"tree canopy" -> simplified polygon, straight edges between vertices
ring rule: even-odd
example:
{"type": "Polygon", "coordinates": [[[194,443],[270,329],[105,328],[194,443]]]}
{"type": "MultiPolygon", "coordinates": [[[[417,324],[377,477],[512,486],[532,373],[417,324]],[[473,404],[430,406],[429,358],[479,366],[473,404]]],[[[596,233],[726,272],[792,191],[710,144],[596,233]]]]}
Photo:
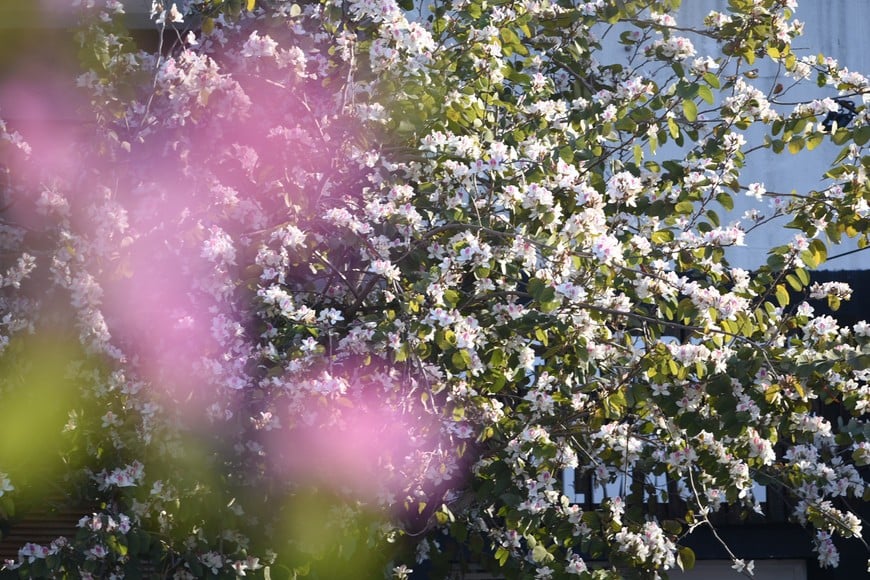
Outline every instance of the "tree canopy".
{"type": "MultiPolygon", "coordinates": [[[[17,506],[55,493],[84,508],[76,537],[26,546],[5,566],[27,577],[138,577],[145,567],[167,578],[409,577],[413,568],[435,578],[472,561],[509,578],[661,577],[696,560],[683,540],[699,527],[714,527],[718,511],[762,512],[753,481],[783,494],[823,567],[838,565],[835,535],[863,542],[856,507],[867,496],[870,325],[842,326],[808,302],[822,300],[834,309],[852,293],[845,283],[811,283],[810,273],[841,240],[868,245],[868,79],[828,57],[794,50],[796,0],[734,0],[699,23],[678,23],[679,0],[322,0],[204,0],[152,6],[157,50],[139,49],[124,26],[124,6],[116,0],[77,1],[82,123],[29,128],[0,125],[3,170],[0,248],[0,516],[14,518],[17,506]],[[764,154],[825,155],[836,155],[821,181],[778,193],[746,179],[746,167],[764,154]],[[729,265],[730,250],[755,229],[785,225],[795,234],[752,272],[729,265]],[[600,485],[621,481],[621,490],[595,505],[578,505],[564,493],[561,474],[567,469],[600,485]],[[657,505],[682,502],[681,515],[665,518],[657,505]],[[758,202],[745,214],[734,210],[747,195],[758,202]],[[759,65],[778,71],[773,82],[757,73],[759,65]]],[[[752,563],[728,548],[737,571],[752,573],[752,563]]]]}

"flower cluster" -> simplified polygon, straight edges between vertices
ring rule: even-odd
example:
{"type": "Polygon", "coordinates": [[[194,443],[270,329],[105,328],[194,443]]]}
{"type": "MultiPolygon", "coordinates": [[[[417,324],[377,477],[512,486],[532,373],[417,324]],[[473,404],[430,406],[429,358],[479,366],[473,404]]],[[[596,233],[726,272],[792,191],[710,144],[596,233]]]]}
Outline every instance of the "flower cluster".
{"type": "MultiPolygon", "coordinates": [[[[764,511],[752,480],[786,482],[795,520],[815,530],[814,548],[824,567],[839,562],[831,537],[858,538],[863,530],[849,503],[865,494],[870,373],[861,365],[870,347],[870,326],[816,314],[808,300],[825,299],[833,309],[852,294],[845,283],[811,281],[810,272],[841,237],[867,242],[866,115],[858,104],[855,119],[829,132],[812,120],[846,106],[821,96],[786,111],[745,61],[774,63],[800,82],[809,66],[840,90],[867,94],[867,79],[823,59],[797,60],[788,43],[800,31],[791,2],[759,2],[707,17],[704,30],[680,25],[666,3],[457,2],[438,4],[424,22],[394,0],[153,4],[160,39],[173,30],[180,41],[151,53],[133,48],[118,1],[83,2],[82,45],[101,47],[78,82],[94,112],[86,135],[23,136],[0,122],[4,202],[0,214],[0,392],[25,419],[0,409],[0,421],[22,426],[42,418],[30,409],[63,407],[51,428],[64,467],[54,474],[81,514],[75,537],[24,546],[8,567],[35,576],[121,577],[147,560],[172,578],[290,575],[407,577],[427,559],[435,570],[469,554],[513,577],[589,577],[588,560],[610,560],[595,577],[618,577],[622,565],[652,576],[695,560],[679,540],[727,503],[734,511],[764,511]],[[844,147],[821,188],[779,195],[743,175],[761,151],[812,150],[827,138],[844,147]],[[771,219],[787,215],[798,234],[751,273],[730,264],[731,252],[771,219]],[[561,474],[589,483],[590,505],[574,505],[561,474]],[[667,493],[684,514],[664,518],[644,504],[667,493]],[[52,164],[63,141],[80,156],[77,168],[52,164]],[[739,192],[772,205],[732,214],[739,192]],[[721,54],[697,55],[700,36],[721,42],[721,54]],[[616,59],[607,48],[615,29],[628,50],[616,59]],[[822,405],[837,403],[837,427],[822,405]]],[[[32,485],[26,469],[0,474],[0,517],[8,516],[10,495],[32,485]]],[[[0,445],[3,469],[21,464],[0,445]]],[[[734,555],[734,569],[751,573],[753,565],[734,555]]]]}

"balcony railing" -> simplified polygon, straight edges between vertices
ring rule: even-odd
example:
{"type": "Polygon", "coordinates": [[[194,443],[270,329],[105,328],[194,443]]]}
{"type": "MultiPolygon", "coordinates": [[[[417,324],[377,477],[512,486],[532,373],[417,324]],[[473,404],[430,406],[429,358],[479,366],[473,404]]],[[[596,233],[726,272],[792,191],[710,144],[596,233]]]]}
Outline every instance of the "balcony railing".
{"type": "MultiPolygon", "coordinates": [[[[602,483],[597,481],[592,473],[581,474],[577,470],[568,468],[562,471],[562,492],[574,503],[588,509],[598,506],[606,499],[617,497],[626,498],[633,490],[633,486],[642,483],[636,480],[643,477],[644,502],[652,513],[662,519],[680,518],[685,516],[688,510],[687,501],[690,495],[686,483],[664,475],[618,474],[614,481],[602,483]]],[[[752,487],[753,496],[760,505],[763,515],[753,513],[748,523],[781,523],[787,521],[786,501],[782,494],[770,492],[767,486],[754,483],[752,487]]],[[[725,523],[746,522],[738,510],[729,509],[727,505],[723,505],[722,509],[710,518],[725,523]]]]}

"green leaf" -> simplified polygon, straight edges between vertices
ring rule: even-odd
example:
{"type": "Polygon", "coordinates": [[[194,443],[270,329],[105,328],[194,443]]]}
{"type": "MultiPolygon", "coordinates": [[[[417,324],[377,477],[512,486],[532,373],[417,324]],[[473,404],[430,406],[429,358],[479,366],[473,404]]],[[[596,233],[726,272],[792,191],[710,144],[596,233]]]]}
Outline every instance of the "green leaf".
{"type": "Polygon", "coordinates": [[[435,337],[435,341],[437,345],[442,351],[446,351],[456,345],[456,337],[454,331],[449,329],[436,332],[435,337]]]}
{"type": "Polygon", "coordinates": [[[781,119],[777,119],[772,123],[771,127],[771,131],[772,135],[776,135],[780,133],[784,127],[784,123],[781,119]]]}
{"type": "Polygon", "coordinates": [[[246,9],[250,12],[254,10],[256,5],[256,0],[247,0],[246,9]]]}
{"type": "Polygon", "coordinates": [[[775,291],[775,296],[780,306],[784,308],[784,307],[788,306],[790,299],[789,294],[786,288],[783,284],[777,284],[775,291]]]}
{"type": "Polygon", "coordinates": [[[679,82],[676,87],[676,92],[678,96],[682,97],[683,100],[692,100],[697,95],[698,89],[698,85],[694,83],[679,82]]]}
{"type": "Polygon", "coordinates": [[[451,362],[456,369],[462,370],[467,369],[471,367],[471,358],[468,352],[464,349],[460,349],[454,353],[451,357],[451,362]]]}
{"type": "Polygon", "coordinates": [[[731,195],[725,192],[720,192],[716,197],[717,202],[721,204],[726,210],[733,210],[734,206],[733,199],[731,195]]]}
{"type": "Polygon", "coordinates": [[[806,140],[806,146],[808,150],[812,151],[821,144],[824,138],[824,134],[820,133],[814,133],[806,140]]]}
{"type": "Polygon", "coordinates": [[[803,289],[803,285],[797,276],[793,274],[789,274],[786,276],[786,280],[791,288],[797,292],[799,292],[803,289]]]}
{"type": "Polygon", "coordinates": [[[862,146],[867,143],[870,138],[870,125],[865,125],[858,128],[853,132],[853,140],[857,145],[862,146]]]}
{"type": "Polygon", "coordinates": [[[129,552],[128,546],[123,544],[119,542],[116,536],[113,535],[108,537],[106,542],[109,548],[114,552],[118,554],[122,557],[126,556],[129,552]]]}
{"type": "Polygon", "coordinates": [[[682,104],[683,111],[685,116],[688,121],[693,122],[697,120],[698,111],[695,103],[691,100],[684,100],[682,104]]]}
{"type": "Polygon", "coordinates": [[[651,241],[656,244],[663,244],[672,241],[674,238],[674,233],[670,230],[656,230],[651,236],[651,241]]]}
{"type": "Polygon", "coordinates": [[[532,557],[534,561],[540,563],[548,561],[554,558],[546,549],[542,544],[537,544],[532,551],[532,557]]]}
{"type": "Polygon", "coordinates": [[[489,390],[494,393],[501,391],[507,383],[507,379],[504,374],[500,372],[493,376],[489,385],[489,390]]]}
{"type": "Polygon", "coordinates": [[[710,221],[711,225],[712,223],[714,227],[719,227],[721,222],[718,215],[713,209],[706,211],[706,215],[710,221]]]}
{"type": "Polygon", "coordinates": [[[810,242],[809,250],[812,254],[817,264],[821,264],[827,260],[827,250],[826,245],[820,239],[815,239],[810,242]]]}
{"type": "Polygon", "coordinates": [[[777,399],[780,395],[781,389],[781,385],[774,383],[769,387],[765,390],[764,395],[765,401],[769,404],[773,404],[777,399]]]}
{"type": "Polygon", "coordinates": [[[808,286],[810,283],[810,278],[809,274],[806,269],[801,268],[794,271],[794,273],[799,279],[803,286],[808,286]]]}
{"type": "Polygon", "coordinates": [[[706,72],[708,73],[704,73],[703,78],[711,87],[718,89],[721,85],[718,77],[714,74],[710,72],[706,72]]]}
{"type": "Polygon", "coordinates": [[[685,570],[689,570],[693,569],[696,561],[696,557],[692,549],[687,547],[681,547],[678,552],[678,563],[681,569],[685,570]]]}
{"type": "Polygon", "coordinates": [[[536,300],[540,300],[542,294],[546,287],[543,281],[538,278],[531,278],[527,285],[527,290],[531,297],[536,300]]]}
{"type": "Polygon", "coordinates": [[[489,363],[492,368],[497,368],[501,367],[505,359],[504,352],[500,349],[495,349],[491,354],[489,363]]]}
{"type": "Polygon", "coordinates": [[[803,148],[805,144],[804,139],[800,137],[796,137],[791,140],[788,144],[788,149],[791,154],[796,154],[800,152],[803,148]]]}
{"type": "Polygon", "coordinates": [[[627,401],[622,390],[618,390],[603,399],[602,402],[605,412],[609,418],[617,418],[621,416],[625,413],[627,406],[627,401]]]}
{"type": "Polygon", "coordinates": [[[848,130],[840,127],[832,137],[833,142],[838,145],[842,145],[849,141],[850,137],[852,136],[852,132],[848,130]]]}
{"type": "Polygon", "coordinates": [[[702,85],[698,87],[698,94],[703,100],[709,104],[714,104],[714,97],[712,92],[709,87],[702,85]]]}
{"type": "Polygon", "coordinates": [[[679,214],[691,214],[694,210],[694,204],[690,201],[685,200],[680,202],[675,205],[675,212],[679,214]]]}
{"type": "Polygon", "coordinates": [[[680,131],[678,126],[676,122],[672,118],[668,118],[667,121],[669,132],[672,138],[677,139],[680,135],[680,131]]]}
{"type": "Polygon", "coordinates": [[[556,297],[556,293],[554,287],[548,286],[540,293],[539,299],[541,303],[550,302],[554,301],[556,297]]]}
{"type": "Polygon", "coordinates": [[[851,146],[843,147],[837,156],[832,163],[832,165],[837,165],[847,157],[851,152],[851,146]]]}
{"type": "Polygon", "coordinates": [[[513,44],[520,43],[520,39],[514,30],[508,27],[504,27],[499,32],[500,36],[503,42],[507,44],[513,44]]]}

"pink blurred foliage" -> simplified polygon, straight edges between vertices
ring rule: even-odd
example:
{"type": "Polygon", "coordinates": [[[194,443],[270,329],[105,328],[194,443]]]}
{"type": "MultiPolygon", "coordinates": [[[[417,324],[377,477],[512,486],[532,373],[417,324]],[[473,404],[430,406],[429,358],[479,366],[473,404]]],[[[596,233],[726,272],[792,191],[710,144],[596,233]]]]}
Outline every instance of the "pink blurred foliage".
{"type": "MultiPolygon", "coordinates": [[[[320,117],[330,108],[331,97],[321,86],[301,86],[288,91],[243,74],[244,85],[220,80],[218,89],[181,125],[177,119],[159,140],[133,144],[131,173],[145,176],[149,185],[129,202],[131,224],[140,234],[127,255],[124,270],[131,273],[107,280],[105,302],[113,323],[113,334],[125,343],[157,390],[175,402],[204,400],[214,386],[197,378],[197,365],[205,356],[218,355],[220,348],[212,321],[221,316],[243,326],[249,322],[232,309],[238,294],[223,301],[205,297],[204,288],[216,275],[239,280],[232,264],[217,264],[202,257],[208,232],[218,230],[236,242],[246,239],[252,230],[267,231],[287,220],[288,204],[300,204],[304,220],[315,222],[324,208],[326,190],[345,179],[362,180],[354,161],[335,164],[355,128],[350,122],[322,126],[320,117]]],[[[155,104],[155,110],[172,103],[155,104]]]]}
{"type": "Polygon", "coordinates": [[[387,409],[355,407],[343,410],[340,426],[313,425],[277,432],[273,438],[273,445],[280,447],[280,458],[279,471],[288,474],[294,482],[316,486],[322,486],[337,492],[347,490],[359,499],[375,501],[385,485],[391,483],[395,476],[390,465],[394,461],[399,461],[411,452],[411,427],[406,420],[387,409]]]}
{"type": "Polygon", "coordinates": [[[195,299],[195,272],[191,270],[191,260],[195,266],[197,259],[192,250],[176,252],[169,248],[162,236],[145,236],[138,239],[125,257],[121,271],[109,274],[103,282],[104,296],[104,309],[114,338],[123,345],[126,353],[135,359],[140,372],[174,401],[185,400],[202,383],[195,375],[196,363],[215,346],[209,335],[209,322],[211,318],[207,304],[195,299]]]}
{"type": "MultiPolygon", "coordinates": [[[[167,404],[201,417],[205,402],[215,400],[219,386],[203,377],[203,359],[229,357],[214,321],[221,318],[244,328],[251,314],[238,304],[239,294],[216,297],[208,286],[217,278],[239,281],[233,264],[217,264],[203,256],[204,235],[217,226],[236,242],[245,238],[251,229],[265,231],[287,221],[288,205],[297,205],[300,218],[327,235],[331,227],[318,218],[365,182],[367,173],[350,152],[349,144],[357,140],[358,125],[337,111],[335,96],[318,81],[286,78],[283,85],[265,82],[250,70],[234,77],[232,70],[211,68],[203,57],[187,52],[166,66],[166,84],[150,111],[162,126],[142,139],[129,138],[129,149],[102,150],[92,123],[81,117],[89,106],[71,82],[70,70],[42,65],[0,80],[0,115],[21,131],[33,150],[28,159],[5,159],[21,184],[22,200],[11,210],[15,221],[37,232],[50,230],[56,216],[47,216],[40,199],[47,187],[66,194],[70,212],[64,216],[75,235],[100,243],[103,213],[89,209],[110,202],[123,209],[126,226],[103,241],[99,264],[86,264],[99,286],[99,305],[113,343],[152,386],[152,392],[167,404]],[[210,94],[186,90],[200,82],[210,94]],[[176,96],[193,95],[194,102],[180,104],[176,96]]],[[[291,430],[281,442],[287,461],[277,467],[317,481],[353,481],[363,496],[374,497],[381,470],[413,452],[410,433],[421,430],[410,415],[401,415],[373,397],[342,409],[342,435],[317,425],[291,430]]]]}
{"type": "Polygon", "coordinates": [[[19,131],[31,148],[28,160],[14,157],[3,161],[11,165],[10,170],[24,183],[26,192],[37,193],[48,182],[71,182],[76,179],[83,165],[79,147],[85,127],[79,122],[79,110],[83,102],[68,81],[68,73],[39,68],[0,81],[0,113],[10,129],[19,131]]]}
{"type": "Polygon", "coordinates": [[[303,420],[280,429],[270,430],[264,436],[265,450],[273,469],[281,477],[298,485],[323,489],[371,505],[395,505],[396,498],[411,497],[428,497],[436,491],[431,483],[426,481],[424,475],[434,454],[449,443],[436,422],[419,409],[399,408],[381,386],[376,387],[363,379],[348,380],[348,392],[325,403],[324,397],[311,397],[307,413],[302,413],[303,420]]]}

